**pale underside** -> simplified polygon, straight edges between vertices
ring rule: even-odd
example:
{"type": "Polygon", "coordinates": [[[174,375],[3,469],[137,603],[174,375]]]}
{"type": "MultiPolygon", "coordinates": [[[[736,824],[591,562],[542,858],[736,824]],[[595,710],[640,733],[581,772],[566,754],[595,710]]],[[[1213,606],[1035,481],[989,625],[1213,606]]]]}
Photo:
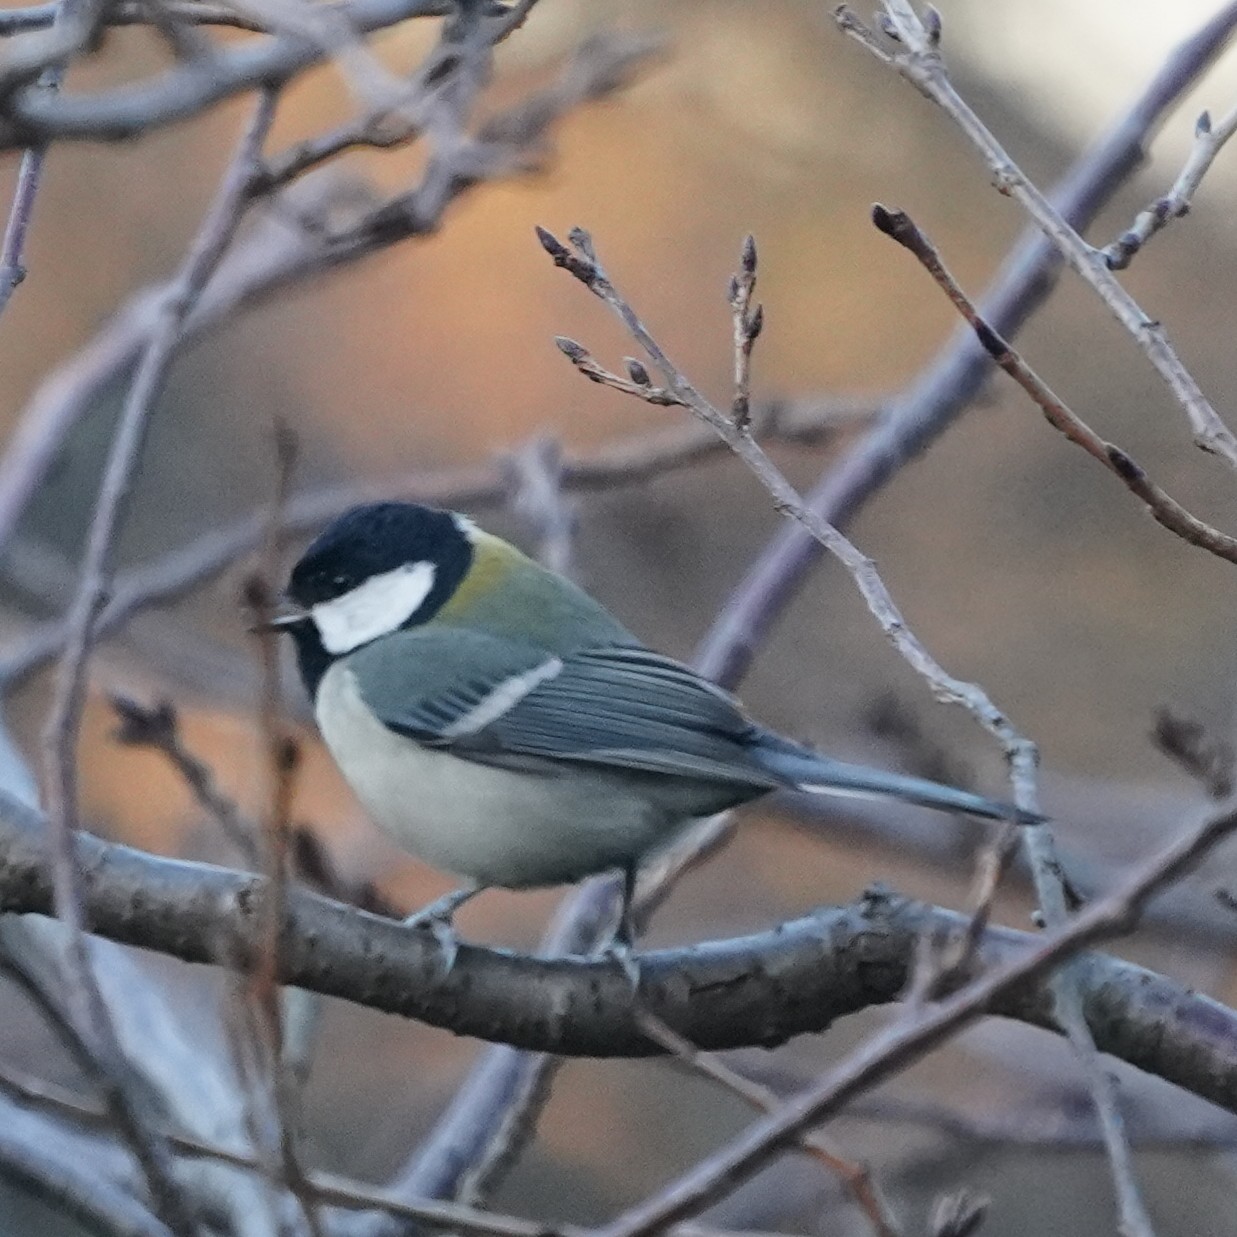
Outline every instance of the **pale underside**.
{"type": "Polygon", "coordinates": [[[420,744],[388,728],[361,701],[353,672],[341,661],[328,670],[319,687],[315,711],[320,730],[337,763],[369,816],[404,848],[437,868],[483,883],[515,888],[573,882],[598,871],[630,866],[699,816],[754,796],[757,789],[703,787],[697,779],[635,770],[573,765],[567,769],[537,773],[500,767],[420,744]]]}

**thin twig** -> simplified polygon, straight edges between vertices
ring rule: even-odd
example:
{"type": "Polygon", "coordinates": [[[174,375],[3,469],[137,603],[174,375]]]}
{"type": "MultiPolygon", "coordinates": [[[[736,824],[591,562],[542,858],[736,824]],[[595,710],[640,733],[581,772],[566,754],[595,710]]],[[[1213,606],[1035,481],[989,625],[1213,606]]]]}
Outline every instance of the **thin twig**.
{"type": "MultiPolygon", "coordinates": [[[[783,1100],[768,1087],[730,1067],[715,1054],[704,1052],[647,1010],[637,1009],[636,1018],[644,1032],[690,1069],[713,1081],[765,1114],[777,1111],[783,1100]]],[[[805,1151],[841,1180],[856,1206],[863,1211],[874,1231],[881,1237],[896,1237],[901,1229],[873,1180],[869,1164],[849,1159],[834,1149],[822,1134],[814,1130],[803,1130],[797,1141],[805,1151]]]]}
{"type": "Polygon", "coordinates": [[[41,179],[46,153],[46,147],[36,146],[25,149],[22,156],[13,201],[4,235],[0,257],[0,314],[4,311],[18,285],[25,279],[27,273],[23,258],[25,241],[41,179]]]}
{"type": "Polygon", "coordinates": [[[976,337],[995,363],[1014,379],[1042,411],[1048,422],[1114,474],[1143,502],[1154,519],[1182,539],[1229,562],[1237,563],[1237,539],[1216,529],[1192,514],[1148,477],[1146,472],[1125,450],[1099,437],[1036,373],[1003,337],[988,325],[947,268],[934,245],[907,214],[878,205],[873,208],[873,220],[877,228],[912,253],[926,269],[975,332],[976,337]]]}
{"type": "MultiPolygon", "coordinates": [[[[888,403],[886,415],[820,478],[808,495],[809,507],[843,530],[875,495],[969,407],[990,375],[992,363],[968,330],[961,327],[937,356],[905,390],[888,403]]],[[[1223,51],[1237,25],[1237,0],[1231,0],[1174,48],[1144,88],[1102,137],[1082,155],[1050,195],[1060,213],[1078,229],[1084,229],[1123,182],[1140,166],[1147,142],[1168,111],[1223,51]]],[[[821,548],[801,525],[787,523],[777,530],[734,589],[698,648],[694,664],[707,676],[732,688],[738,685],[772,627],[803,584],[821,548]]],[[[1011,251],[981,301],[980,312],[996,330],[1011,339],[1054,289],[1061,264],[1057,251],[1035,226],[1030,226],[1011,251]]]]}
{"type": "Polygon", "coordinates": [[[288,871],[291,806],[299,754],[297,743],[283,715],[279,647],[270,624],[275,612],[282,543],[281,528],[297,447],[289,429],[282,424],[276,427],[276,478],[268,514],[260,565],[245,583],[246,607],[252,620],[260,672],[258,723],[267,776],[267,799],[262,821],[263,862],[267,883],[261,963],[254,976],[254,988],[259,1004],[271,1017],[275,1045],[279,1045],[277,977],[280,971],[280,944],[288,871]]]}
{"type": "Polygon", "coordinates": [[[245,583],[246,604],[256,632],[260,687],[258,721],[267,779],[267,800],[261,823],[264,880],[261,908],[261,942],[239,1022],[253,1033],[253,1066],[262,1073],[266,1091],[271,1097],[283,1182],[296,1200],[311,1237],[325,1237],[325,1229],[301,1163],[302,1116],[298,1079],[283,1053],[286,1035],[282,992],[279,983],[291,850],[291,808],[301,751],[284,717],[279,649],[270,621],[274,616],[283,545],[281,530],[297,452],[296,440],[288,426],[277,422],[274,434],[276,461],[273,496],[268,510],[260,563],[245,583]]]}
{"type": "Polygon", "coordinates": [[[78,589],[68,614],[66,646],[44,732],[44,794],[53,846],[57,912],[69,933],[68,957],[73,981],[73,1015],[114,1084],[111,1095],[150,1182],[160,1213],[177,1232],[190,1234],[195,1226],[171,1178],[167,1152],[146,1131],[124,1097],[128,1067],[91,967],[81,906],[80,879],[75,843],[78,828],[77,745],[85,696],[87,663],[95,635],[95,620],[110,579],[109,559],[123,516],[154,403],[169,366],[180,325],[239,226],[246,200],[245,186],[274,114],[275,95],[264,92],[170,295],[128,394],[108,457],[85,552],[78,589]]]}
{"type": "MultiPolygon", "coordinates": [[[[16,289],[24,280],[27,273],[24,261],[25,243],[41,181],[47,153],[46,145],[32,144],[24,150],[19,167],[13,200],[0,249],[0,315],[4,312],[16,289]]],[[[75,25],[88,31],[105,6],[76,0],[56,0],[51,8],[51,39],[69,28],[70,37],[76,37],[75,25]]],[[[42,73],[38,88],[52,95],[59,91],[64,75],[63,61],[49,65],[42,73]]]]}
{"type": "Polygon", "coordinates": [[[953,86],[939,51],[939,29],[929,31],[908,0],[881,0],[901,47],[892,54],[881,47],[879,39],[843,5],[837,12],[844,31],[882,59],[950,116],[983,157],[1000,192],[1016,199],[1069,265],[1099,296],[1167,384],[1189,418],[1197,445],[1237,468],[1237,437],[1229,430],[1172,347],[1162,324],[1142,309],[1111,272],[1102,254],[1088,244],[1022,171],[953,86]]]}
{"type": "Polygon", "coordinates": [[[1126,269],[1148,241],[1171,221],[1187,215],[1202,180],[1223,147],[1237,131],[1237,108],[1233,108],[1218,124],[1213,124],[1209,112],[1203,111],[1196,122],[1192,149],[1180,173],[1167,193],[1154,201],[1137,215],[1131,227],[1100,252],[1111,270],[1126,269]]]}
{"type": "Polygon", "coordinates": [[[750,372],[753,347],[763,328],[763,308],[759,303],[753,308],[751,302],[756,280],[757,255],[754,237],[749,234],[742,244],[740,267],[730,282],[728,296],[733,322],[733,389],[731,417],[736,426],[746,429],[750,421],[751,395],[750,372]]]}
{"type": "Polygon", "coordinates": [[[704,1209],[759,1170],[784,1146],[843,1107],[851,1099],[895,1075],[980,1016],[994,999],[1027,980],[1056,968],[1085,945],[1111,933],[1126,930],[1155,892],[1181,877],[1207,853],[1237,829],[1237,811],[1230,807],[1181,837],[1137,870],[1116,892],[1089,907],[1020,958],[997,966],[937,1004],[925,1007],[916,1019],[899,1021],[868,1041],[817,1082],[813,1083],[648,1200],[633,1207],[599,1230],[596,1237],[642,1237],[704,1209]]]}

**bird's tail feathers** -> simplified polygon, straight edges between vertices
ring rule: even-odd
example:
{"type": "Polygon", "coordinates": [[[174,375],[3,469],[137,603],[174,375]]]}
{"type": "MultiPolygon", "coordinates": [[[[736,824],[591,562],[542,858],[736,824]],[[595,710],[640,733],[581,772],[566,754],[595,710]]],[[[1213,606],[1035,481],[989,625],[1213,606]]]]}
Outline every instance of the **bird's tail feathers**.
{"type": "Polygon", "coordinates": [[[778,738],[776,742],[761,745],[761,763],[803,792],[846,797],[898,799],[930,808],[998,820],[1013,820],[1020,824],[1040,824],[1043,818],[1005,803],[923,778],[843,762],[814,752],[810,749],[778,738]]]}

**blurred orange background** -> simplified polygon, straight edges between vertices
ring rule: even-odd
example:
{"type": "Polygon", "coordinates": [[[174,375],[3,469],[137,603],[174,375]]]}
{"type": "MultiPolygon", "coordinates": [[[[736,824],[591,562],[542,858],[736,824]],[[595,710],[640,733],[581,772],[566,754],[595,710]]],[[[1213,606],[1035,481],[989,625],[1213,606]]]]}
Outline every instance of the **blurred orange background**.
{"type": "MultiPolygon", "coordinates": [[[[746,232],[757,236],[766,324],[754,361],[758,394],[883,397],[911,379],[955,331],[954,312],[914,262],[870,226],[872,201],[905,208],[934,238],[965,287],[979,291],[1025,222],[945,117],[833,28],[826,5],[711,1],[593,3],[546,0],[500,54],[495,107],[533,89],[584,36],[601,27],[666,31],[668,53],[630,89],[565,121],[545,172],[467,194],[435,236],[407,243],[242,316],[183,355],[158,413],[123,548],[136,563],[269,497],[273,418],[287,418],[302,442],[298,489],[491,458],[549,434],[574,453],[661,427],[684,413],[647,407],[579,379],[551,342],[572,335],[613,368],[634,348],[598,303],[546,260],[532,226],[589,228],[613,277],[696,385],[725,399],[731,366],[725,286],[746,232]]],[[[1008,382],[994,381],[986,398],[874,500],[853,529],[921,638],[949,670],[979,682],[1043,750],[1045,802],[1067,851],[1090,863],[1129,860],[1174,829],[1203,799],[1147,740],[1154,709],[1168,703],[1226,733],[1232,726],[1234,575],[1228,565],[1173,540],[1106,473],[1060,437],[1008,382]]],[[[0,421],[12,427],[37,383],[134,290],[170,272],[200,218],[248,105],[240,102],[133,144],[54,148],[29,247],[29,273],[0,326],[0,421]]],[[[577,575],[651,644],[686,658],[778,519],[764,493],[737,464],[720,460],[641,485],[578,498],[577,575]]],[[[1001,754],[961,712],[938,707],[885,640],[840,567],[819,565],[756,662],[742,695],[762,720],[847,755],[893,764],[916,755],[872,734],[873,705],[891,696],[956,767],[1000,794],[1001,754]]],[[[564,1071],[534,1150],[516,1170],[501,1199],[511,1210],[588,1220],[656,1185],[746,1118],[731,1101],[664,1065],[578,1063],[564,1071]]],[[[755,814],[733,847],[682,886],[650,936],[662,943],[758,928],[881,879],[908,893],[961,906],[971,874],[963,834],[951,862],[878,848],[857,828],[828,839],[755,814]]],[[[1018,342],[1052,386],[1203,518],[1233,527],[1232,475],[1192,448],[1185,416],[1089,290],[1069,278],[1018,342]]],[[[313,1136],[324,1164],[377,1179],[398,1164],[467,1068],[477,1045],[351,1008],[330,1006],[309,1094],[313,1136]]],[[[1000,32],[1004,12],[1014,33],[1031,5],[960,0],[944,5],[947,52],[959,86],[1030,173],[1049,185],[1146,81],[1141,67],[1089,98],[1077,88],[1068,6],[1047,8],[1031,87],[1000,32]]],[[[1099,1157],[960,1148],[900,1127],[840,1123],[839,1140],[889,1168],[891,1192],[915,1209],[956,1180],[994,1193],[993,1234],[1090,1233],[1107,1218],[1108,1187],[1099,1157]]],[[[240,674],[208,689],[131,641],[112,642],[98,661],[97,684],[177,701],[190,742],[248,807],[259,803],[253,709],[257,683],[236,598],[239,568],[171,612],[168,625],[187,649],[221,649],[240,674]]],[[[1230,317],[1237,266],[1228,174],[1217,168],[1190,216],[1157,239],[1122,280],[1169,332],[1222,413],[1237,389],[1230,317]]],[[[234,861],[158,757],[115,746],[108,709],[96,695],[89,714],[83,778],[89,817],[103,831],[152,849],[234,861]]],[[[898,1093],[1008,1111],[1071,1070],[1069,1053],[1040,1033],[983,1030],[911,1072],[898,1093]]],[[[310,736],[296,804],[352,875],[371,876],[409,908],[447,889],[447,878],[394,853],[367,822],[310,736]]],[[[99,407],[75,434],[23,525],[22,536],[77,557],[115,404],[99,407]]],[[[1220,1234],[1232,1167],[1226,1157],[1160,1153],[1143,1157],[1161,1233],[1220,1234]]],[[[460,917],[470,938],[530,945],[559,894],[488,894],[460,917]]],[[[284,97],[273,148],[336,123],[355,105],[333,70],[321,69],[284,97]]],[[[1212,943],[1147,934],[1130,953],[1233,999],[1230,965],[1212,943]]],[[[808,1231],[864,1231],[815,1166],[803,1165],[802,1212],[781,1222],[808,1231]]],[[[161,63],[148,35],[122,30],[71,85],[82,90],[161,63]]],[[[1172,155],[1123,192],[1088,236],[1106,244],[1174,172],[1172,155]]],[[[787,1070],[818,1070],[879,1020],[873,1015],[781,1053],[787,1070]]],[[[357,156],[347,167],[391,192],[415,176],[419,154],[357,156]]],[[[415,65],[435,33],[426,21],[378,41],[389,65],[415,65]]],[[[792,478],[806,487],[845,446],[774,452],[792,478]]],[[[18,735],[33,742],[46,698],[40,682],[16,702],[18,735]]],[[[10,587],[5,628],[13,640],[42,606],[10,587]]],[[[482,522],[527,544],[530,532],[510,511],[485,511],[482,522]]],[[[1197,107],[1172,118],[1165,142],[1187,140],[1197,107]]],[[[1151,26],[1141,41],[1164,56],[1176,33],[1151,26]]],[[[1015,886],[1002,912],[1024,926],[1028,902],[1015,886]]],[[[1222,859],[1197,888],[1200,905],[1228,874],[1222,859]]],[[[924,831],[954,827],[923,814],[924,831]]]]}

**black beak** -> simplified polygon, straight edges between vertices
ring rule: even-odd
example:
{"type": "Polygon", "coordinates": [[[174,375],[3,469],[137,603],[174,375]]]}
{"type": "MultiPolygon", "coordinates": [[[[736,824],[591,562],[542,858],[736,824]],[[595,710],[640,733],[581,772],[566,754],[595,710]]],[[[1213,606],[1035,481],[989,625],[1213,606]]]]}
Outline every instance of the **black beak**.
{"type": "Polygon", "coordinates": [[[303,622],[309,621],[310,617],[309,611],[305,609],[284,601],[272,618],[267,621],[253,624],[249,628],[250,633],[278,632],[285,631],[303,622]]]}

